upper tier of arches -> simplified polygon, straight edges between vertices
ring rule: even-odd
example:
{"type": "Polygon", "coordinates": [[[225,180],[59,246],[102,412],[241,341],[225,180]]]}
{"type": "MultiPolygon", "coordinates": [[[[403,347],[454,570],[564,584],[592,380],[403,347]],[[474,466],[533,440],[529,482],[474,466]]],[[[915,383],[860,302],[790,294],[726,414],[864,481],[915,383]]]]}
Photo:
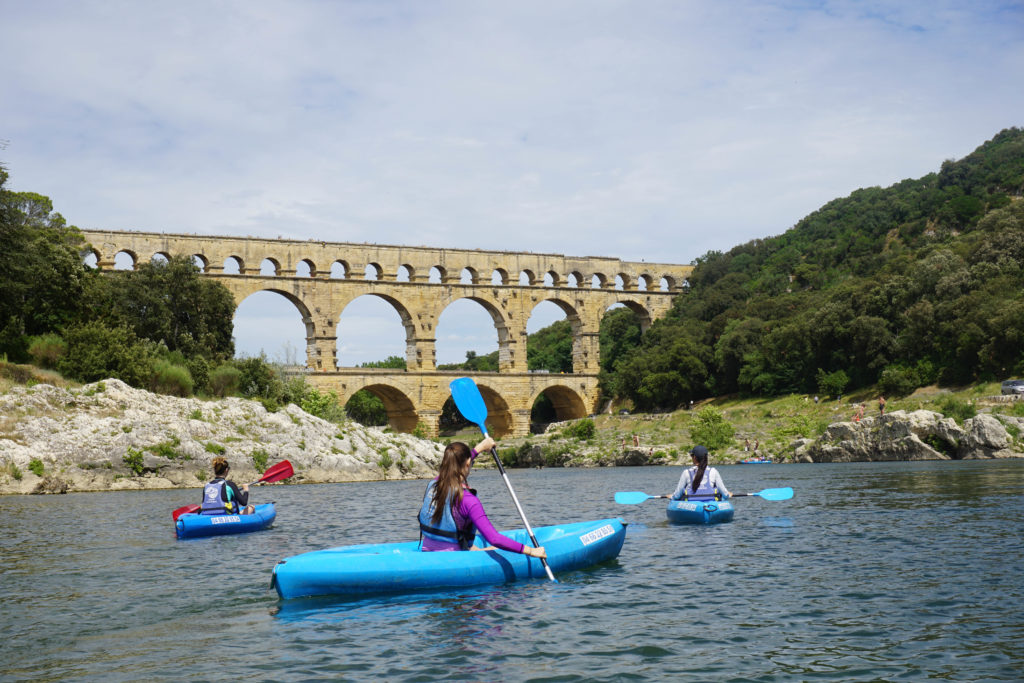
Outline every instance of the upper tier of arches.
{"type": "Polygon", "coordinates": [[[497,286],[613,289],[626,291],[677,292],[687,288],[692,265],[632,262],[606,257],[576,257],[554,254],[361,244],[134,232],[90,231],[83,231],[97,268],[134,267],[142,260],[182,253],[189,254],[204,272],[268,276],[371,280],[389,282],[492,285],[497,286]],[[117,254],[125,254],[131,264],[118,264],[117,254]]]}

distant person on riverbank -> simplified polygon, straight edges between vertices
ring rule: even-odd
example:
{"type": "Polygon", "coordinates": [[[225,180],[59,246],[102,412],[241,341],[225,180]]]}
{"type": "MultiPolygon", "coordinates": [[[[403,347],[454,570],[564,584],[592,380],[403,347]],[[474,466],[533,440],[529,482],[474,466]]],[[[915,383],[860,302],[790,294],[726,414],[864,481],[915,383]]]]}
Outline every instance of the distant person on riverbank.
{"type": "Polygon", "coordinates": [[[709,454],[706,447],[698,445],[690,451],[692,466],[686,469],[681,476],[676,489],[669,497],[672,500],[718,500],[727,499],[731,496],[716,468],[707,466],[709,454]]]}
{"type": "Polygon", "coordinates": [[[212,462],[215,478],[204,486],[203,499],[200,514],[207,515],[240,514],[253,514],[254,506],[248,504],[249,492],[249,484],[243,484],[240,489],[233,481],[225,479],[231,468],[225,458],[218,456],[212,462]]]}
{"type": "Polygon", "coordinates": [[[878,400],[879,412],[880,416],[884,415],[885,412],[886,400],[883,395],[880,395],[878,400]]]}
{"type": "Polygon", "coordinates": [[[865,407],[863,403],[858,403],[855,413],[854,420],[859,423],[863,417],[865,411],[865,407]]]}
{"type": "Polygon", "coordinates": [[[427,485],[421,509],[418,516],[422,538],[421,550],[426,551],[488,550],[498,548],[543,559],[547,557],[544,547],[526,546],[507,537],[497,531],[487,517],[474,489],[468,487],[467,478],[477,454],[494,448],[495,442],[488,436],[472,450],[463,442],[453,442],[445,448],[438,476],[427,485]],[[478,531],[491,546],[481,549],[472,544],[478,531]]]}

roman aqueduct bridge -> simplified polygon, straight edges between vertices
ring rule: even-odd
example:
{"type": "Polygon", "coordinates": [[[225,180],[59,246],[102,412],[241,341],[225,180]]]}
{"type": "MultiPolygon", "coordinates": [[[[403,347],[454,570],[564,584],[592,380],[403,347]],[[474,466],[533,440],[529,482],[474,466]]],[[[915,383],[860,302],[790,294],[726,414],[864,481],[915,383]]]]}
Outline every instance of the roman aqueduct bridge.
{"type": "Polygon", "coordinates": [[[638,317],[643,330],[668,311],[673,296],[684,290],[693,266],[626,261],[604,257],[577,257],[554,254],[157,233],[83,230],[99,269],[114,269],[116,255],[127,254],[131,267],[158,256],[191,255],[205,277],[217,279],[233,294],[237,306],[254,292],[272,291],[288,299],[300,313],[306,331],[307,381],[316,387],[335,391],[343,405],[356,392],[365,388],[383,400],[393,429],[408,432],[422,421],[427,433],[435,436],[450,381],[466,372],[437,370],[435,359],[435,328],[444,309],[458,299],[470,299],[484,308],[492,318],[499,345],[499,372],[473,374],[488,407],[488,426],[494,436],[529,434],[531,406],[543,392],[553,402],[559,420],[585,416],[598,410],[599,331],[601,318],[613,304],[627,305],[638,317]],[[407,370],[338,367],[336,361],[338,326],[342,311],[351,301],[366,295],[382,298],[397,311],[405,331],[407,370]],[[534,308],[546,300],[554,303],[565,313],[573,334],[573,371],[570,375],[529,372],[526,363],[527,323],[534,308]]]}

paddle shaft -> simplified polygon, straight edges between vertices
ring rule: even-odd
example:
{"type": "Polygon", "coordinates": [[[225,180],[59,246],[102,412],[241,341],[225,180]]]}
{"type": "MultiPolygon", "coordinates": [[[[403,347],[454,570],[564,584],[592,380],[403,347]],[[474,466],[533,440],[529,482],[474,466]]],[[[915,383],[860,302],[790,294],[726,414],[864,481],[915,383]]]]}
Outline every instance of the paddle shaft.
{"type": "MultiPolygon", "coordinates": [[[[540,547],[540,546],[522,508],[498,455],[496,448],[492,448],[491,452],[498,469],[511,496],[515,506],[534,547],[540,547]]],[[[542,564],[548,577],[553,582],[557,581],[545,558],[539,558],[542,564]]],[[[484,430],[484,437],[487,438],[488,434],[484,430]]]]}

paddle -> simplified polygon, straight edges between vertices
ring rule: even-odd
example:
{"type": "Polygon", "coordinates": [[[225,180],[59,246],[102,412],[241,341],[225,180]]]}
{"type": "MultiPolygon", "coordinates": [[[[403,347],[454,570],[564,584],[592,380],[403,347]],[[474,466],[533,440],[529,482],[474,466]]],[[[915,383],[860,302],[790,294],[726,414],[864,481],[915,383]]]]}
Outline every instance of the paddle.
{"type": "MultiPolygon", "coordinates": [[[[794,496],[793,489],[789,487],[783,488],[775,488],[765,489],[759,492],[749,493],[732,493],[731,497],[758,496],[767,500],[778,501],[790,499],[794,496]]],[[[667,498],[670,496],[660,495],[651,495],[641,492],[617,492],[615,495],[615,502],[621,504],[639,504],[653,498],[667,498]]]]}
{"type": "MultiPolygon", "coordinates": [[[[291,477],[294,473],[293,467],[287,459],[272,466],[266,470],[260,479],[249,484],[251,486],[263,483],[271,483],[283,480],[291,477]]],[[[191,504],[172,511],[172,517],[175,522],[182,514],[191,513],[197,513],[202,507],[198,504],[191,504]]]]}
{"type": "MultiPolygon", "coordinates": [[[[450,384],[452,398],[457,408],[464,418],[478,426],[486,439],[488,435],[486,427],[487,409],[479,390],[472,379],[468,377],[454,379],[450,384]]],[[[540,547],[505,471],[495,448],[491,448],[491,452],[498,469],[512,498],[516,508],[534,546],[540,547]]],[[[541,562],[550,581],[557,582],[546,560],[541,557],[541,562]]]]}
{"type": "Polygon", "coordinates": [[[650,495],[643,492],[615,492],[615,502],[621,504],[637,504],[642,503],[649,499],[662,498],[666,498],[669,496],[659,495],[650,495]]]}

